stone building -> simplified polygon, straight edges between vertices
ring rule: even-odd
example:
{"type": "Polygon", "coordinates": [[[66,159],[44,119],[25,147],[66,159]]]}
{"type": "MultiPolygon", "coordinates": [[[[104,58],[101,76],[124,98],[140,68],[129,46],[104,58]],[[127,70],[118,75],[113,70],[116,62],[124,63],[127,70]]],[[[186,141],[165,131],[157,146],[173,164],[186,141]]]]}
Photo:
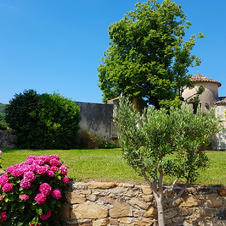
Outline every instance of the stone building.
{"type": "Polygon", "coordinates": [[[197,91],[200,86],[201,86],[205,87],[205,91],[199,96],[201,110],[206,113],[212,107],[217,106],[216,109],[216,117],[217,117],[221,116],[221,120],[223,125],[225,129],[216,135],[216,136],[212,141],[212,149],[222,150],[226,150],[226,122],[225,117],[226,101],[226,97],[219,97],[218,93],[218,89],[221,85],[222,84],[218,82],[205,76],[198,73],[198,74],[195,75],[191,77],[191,81],[195,83],[195,87],[191,89],[187,88],[183,93],[183,96],[185,100],[193,96],[197,91]]]}
{"type": "Polygon", "coordinates": [[[185,100],[197,93],[198,88],[201,86],[205,87],[205,91],[199,96],[201,110],[204,112],[208,111],[211,107],[214,107],[215,101],[216,103],[219,99],[218,93],[218,89],[221,85],[222,84],[218,82],[205,76],[200,74],[197,74],[191,77],[191,81],[195,83],[195,87],[191,89],[187,88],[183,93],[183,96],[185,100]]]}

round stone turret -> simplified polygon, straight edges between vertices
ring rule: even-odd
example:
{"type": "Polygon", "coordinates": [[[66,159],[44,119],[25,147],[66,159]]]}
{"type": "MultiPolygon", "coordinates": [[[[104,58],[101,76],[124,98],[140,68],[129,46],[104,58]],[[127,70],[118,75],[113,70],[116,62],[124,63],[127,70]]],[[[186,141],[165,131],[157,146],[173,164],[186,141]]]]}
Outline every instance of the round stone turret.
{"type": "Polygon", "coordinates": [[[213,107],[215,102],[219,99],[218,94],[218,87],[222,86],[220,85],[222,84],[218,82],[205,76],[198,73],[190,78],[191,81],[195,83],[195,87],[191,89],[187,88],[183,93],[182,97],[186,100],[190,98],[196,93],[197,93],[198,88],[201,86],[205,87],[205,91],[200,95],[199,100],[200,98],[200,103],[201,109],[203,112],[207,112],[211,107],[213,107]]]}

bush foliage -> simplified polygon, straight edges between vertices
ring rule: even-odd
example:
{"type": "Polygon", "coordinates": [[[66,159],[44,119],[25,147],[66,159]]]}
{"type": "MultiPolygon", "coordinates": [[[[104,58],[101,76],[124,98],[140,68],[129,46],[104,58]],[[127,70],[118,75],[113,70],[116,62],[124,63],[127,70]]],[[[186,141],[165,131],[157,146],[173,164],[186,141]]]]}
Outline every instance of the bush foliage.
{"type": "Polygon", "coordinates": [[[69,181],[69,177],[66,177],[67,173],[67,167],[63,165],[57,155],[49,155],[51,156],[44,155],[37,157],[33,155],[30,155],[25,162],[15,165],[10,166],[6,171],[7,173],[0,176],[0,185],[1,189],[0,194],[0,224],[4,226],[9,226],[13,225],[18,226],[38,226],[40,225],[45,226],[56,225],[54,226],[60,225],[58,218],[59,215],[58,210],[61,205],[62,189],[66,187],[66,185],[69,181]]]}
{"type": "Polygon", "coordinates": [[[198,169],[208,166],[208,158],[204,152],[211,138],[223,128],[219,125],[220,118],[214,118],[215,108],[212,108],[209,112],[205,114],[198,107],[197,114],[193,114],[193,109],[179,108],[162,109],[158,110],[151,106],[145,109],[142,115],[134,110],[134,108],[128,99],[121,99],[119,103],[119,107],[115,107],[114,112],[114,122],[119,132],[118,135],[123,155],[129,165],[141,175],[142,175],[153,190],[153,194],[157,204],[158,214],[158,226],[164,226],[163,208],[163,204],[171,202],[180,196],[187,186],[193,183],[199,175],[198,169]],[[172,191],[177,181],[182,178],[186,180],[186,185],[176,197],[172,199],[168,199],[165,195],[167,191],[172,191]],[[171,186],[163,187],[163,180],[166,175],[176,178],[171,186]]]}
{"type": "Polygon", "coordinates": [[[10,128],[14,130],[17,137],[16,146],[23,148],[48,149],[61,149],[76,148],[78,141],[78,132],[80,119],[79,108],[74,101],[66,98],[57,93],[51,94],[37,94],[37,92],[33,90],[25,90],[23,93],[15,94],[14,98],[10,100],[9,104],[5,110],[6,114],[5,118],[10,128]]]}

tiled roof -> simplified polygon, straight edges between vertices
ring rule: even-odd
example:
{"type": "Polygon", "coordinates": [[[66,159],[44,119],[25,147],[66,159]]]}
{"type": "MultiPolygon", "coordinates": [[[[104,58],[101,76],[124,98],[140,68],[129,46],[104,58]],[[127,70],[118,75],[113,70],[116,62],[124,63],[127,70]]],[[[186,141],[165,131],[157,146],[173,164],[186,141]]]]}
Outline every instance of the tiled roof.
{"type": "Polygon", "coordinates": [[[198,73],[198,74],[195,75],[190,78],[191,81],[194,82],[201,82],[214,83],[218,85],[219,88],[221,85],[222,84],[218,82],[205,76],[198,73]]]}
{"type": "Polygon", "coordinates": [[[220,97],[219,100],[214,103],[214,104],[219,106],[222,105],[226,105],[226,97],[220,97]]]}

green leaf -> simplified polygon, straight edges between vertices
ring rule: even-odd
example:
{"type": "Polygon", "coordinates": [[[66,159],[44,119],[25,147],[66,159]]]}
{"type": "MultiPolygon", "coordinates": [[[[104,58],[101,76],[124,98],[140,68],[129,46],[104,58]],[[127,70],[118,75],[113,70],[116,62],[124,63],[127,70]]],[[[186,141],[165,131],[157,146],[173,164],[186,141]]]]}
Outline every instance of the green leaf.
{"type": "Polygon", "coordinates": [[[40,215],[44,214],[43,213],[43,211],[41,207],[40,207],[36,209],[36,213],[40,215]]]}
{"type": "Polygon", "coordinates": [[[10,201],[8,197],[5,197],[4,200],[5,202],[9,202],[10,201]]]}
{"type": "Polygon", "coordinates": [[[57,200],[56,205],[58,206],[56,207],[61,207],[61,202],[57,200]]]}
{"type": "Polygon", "coordinates": [[[51,205],[52,205],[56,204],[57,200],[55,199],[51,199],[50,201],[51,205]]]}

